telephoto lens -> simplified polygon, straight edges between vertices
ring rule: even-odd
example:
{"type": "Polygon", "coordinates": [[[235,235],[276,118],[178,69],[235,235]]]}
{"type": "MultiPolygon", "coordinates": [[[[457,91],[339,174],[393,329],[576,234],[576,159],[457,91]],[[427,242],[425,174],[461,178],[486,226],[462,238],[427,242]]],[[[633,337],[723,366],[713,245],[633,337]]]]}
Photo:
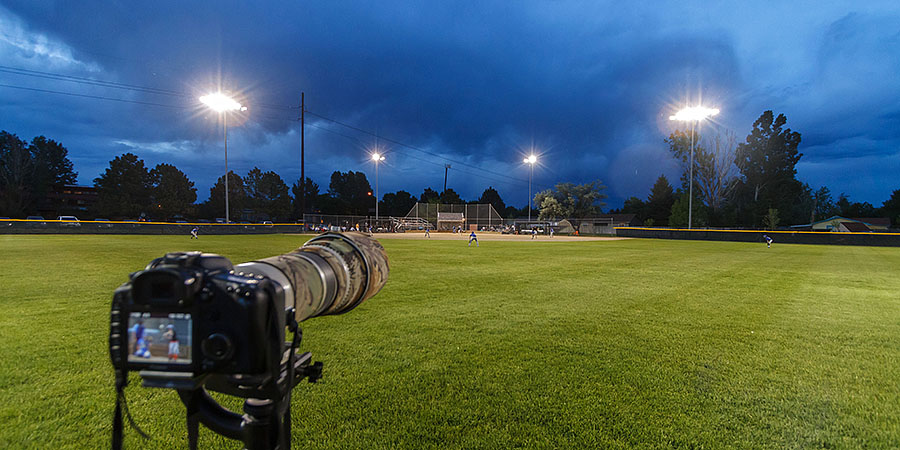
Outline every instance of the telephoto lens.
{"type": "Polygon", "coordinates": [[[341,233],[325,233],[315,237],[293,252],[241,264],[234,267],[235,272],[244,272],[264,275],[281,286],[284,292],[285,308],[294,308],[297,322],[319,316],[341,314],[351,310],[380,291],[387,281],[389,270],[388,260],[383,247],[377,240],[359,232],[341,233]]]}

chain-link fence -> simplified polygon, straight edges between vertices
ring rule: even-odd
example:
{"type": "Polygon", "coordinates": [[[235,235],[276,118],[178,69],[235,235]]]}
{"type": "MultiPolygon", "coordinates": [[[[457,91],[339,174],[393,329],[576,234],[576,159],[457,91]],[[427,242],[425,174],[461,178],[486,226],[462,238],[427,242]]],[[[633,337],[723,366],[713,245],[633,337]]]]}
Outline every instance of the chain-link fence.
{"type": "Polygon", "coordinates": [[[387,216],[381,216],[376,220],[374,216],[342,215],[308,214],[304,214],[304,222],[310,230],[321,231],[327,230],[334,231],[347,230],[352,228],[362,231],[368,231],[371,226],[372,231],[380,231],[384,232],[394,230],[397,219],[387,216]]]}
{"type": "Polygon", "coordinates": [[[436,228],[440,228],[438,213],[446,214],[448,225],[452,220],[460,223],[452,226],[461,226],[465,229],[492,230],[497,230],[503,227],[504,221],[491,204],[450,204],[417,203],[404,218],[418,220],[423,219],[436,228]],[[461,220],[451,216],[457,216],[461,213],[461,220]]]}

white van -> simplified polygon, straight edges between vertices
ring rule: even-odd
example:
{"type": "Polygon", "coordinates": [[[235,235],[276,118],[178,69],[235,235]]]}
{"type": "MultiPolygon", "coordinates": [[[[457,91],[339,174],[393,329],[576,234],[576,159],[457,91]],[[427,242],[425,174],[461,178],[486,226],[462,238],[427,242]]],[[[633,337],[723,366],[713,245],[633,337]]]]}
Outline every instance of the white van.
{"type": "Polygon", "coordinates": [[[57,220],[60,221],[60,227],[81,227],[80,221],[77,217],[73,216],[58,216],[57,220]]]}

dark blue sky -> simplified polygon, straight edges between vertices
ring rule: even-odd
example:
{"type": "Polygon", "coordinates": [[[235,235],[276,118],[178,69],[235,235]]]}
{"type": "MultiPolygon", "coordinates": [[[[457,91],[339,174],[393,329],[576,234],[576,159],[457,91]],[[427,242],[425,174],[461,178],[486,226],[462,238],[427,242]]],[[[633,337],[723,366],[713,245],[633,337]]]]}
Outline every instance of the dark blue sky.
{"type": "Polygon", "coordinates": [[[662,173],[677,181],[677,168],[662,142],[675,125],[667,117],[686,102],[700,102],[723,110],[703,133],[732,132],[742,141],[756,118],[767,108],[787,116],[789,126],[803,135],[798,177],[815,188],[824,185],[855,200],[881,205],[900,182],[900,2],[649,2],[641,7],[619,2],[147,2],[3,0],[0,6],[0,66],[121,83],[129,90],[0,71],[0,128],[26,139],[42,134],[66,144],[82,183],[90,184],[116,155],[131,150],[152,166],[160,162],[174,163],[196,182],[201,200],[224,169],[220,123],[195,98],[220,86],[239,95],[249,108],[247,116],[229,121],[229,168],[243,174],[253,166],[276,171],[290,184],[299,177],[299,96],[305,90],[308,111],[377,133],[381,139],[308,115],[306,132],[307,174],[325,191],[331,171],[363,170],[374,185],[374,169],[366,153],[378,143],[387,155],[380,172],[380,193],[404,189],[418,195],[426,186],[441,190],[445,163],[452,164],[448,186],[471,200],[493,185],[508,203],[526,204],[529,170],[521,161],[533,146],[541,159],[534,173],[534,192],[562,181],[585,182],[601,178],[608,186],[611,207],[631,195],[646,197],[655,178],[662,173]],[[124,100],[128,102],[62,95],[43,90],[124,100]]]}

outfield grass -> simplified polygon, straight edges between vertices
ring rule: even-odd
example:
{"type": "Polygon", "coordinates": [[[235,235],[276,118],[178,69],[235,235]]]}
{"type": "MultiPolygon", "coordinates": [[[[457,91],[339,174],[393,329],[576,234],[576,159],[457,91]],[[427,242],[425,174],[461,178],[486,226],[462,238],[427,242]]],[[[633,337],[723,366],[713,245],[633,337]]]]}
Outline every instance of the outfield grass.
{"type": "MultiPolygon", "coordinates": [[[[673,448],[900,448],[900,248],[792,245],[650,240],[595,242],[482,242],[480,248],[467,248],[464,241],[383,240],[391,261],[391,277],[383,292],[348,315],[314,319],[304,323],[304,347],[325,363],[325,379],[318,384],[302,384],[294,391],[294,448],[673,448]]],[[[0,236],[0,448],[107,448],[113,404],[112,374],[107,352],[108,312],[112,291],[132,272],[166,251],[197,249],[224,254],[237,262],[288,251],[307,239],[299,236],[203,236],[199,243],[180,236],[0,236]]],[[[172,391],[139,388],[136,376],[127,394],[135,419],[155,439],[145,443],[130,429],[126,431],[128,448],[187,448],[182,406],[172,391]]],[[[241,448],[203,429],[201,448],[241,448]]]]}

